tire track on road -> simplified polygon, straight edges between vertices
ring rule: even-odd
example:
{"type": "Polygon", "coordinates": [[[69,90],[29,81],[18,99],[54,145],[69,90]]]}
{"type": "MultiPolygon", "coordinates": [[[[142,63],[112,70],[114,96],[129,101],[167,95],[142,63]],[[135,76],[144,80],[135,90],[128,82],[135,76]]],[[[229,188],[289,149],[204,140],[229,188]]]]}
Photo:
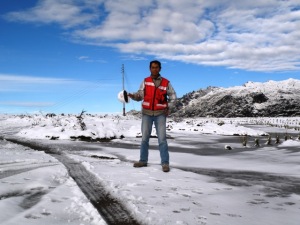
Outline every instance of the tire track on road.
{"type": "Polygon", "coordinates": [[[108,225],[139,225],[143,223],[137,221],[123,203],[116,197],[111,194],[109,190],[106,189],[104,184],[99,180],[97,176],[88,171],[82,164],[70,158],[62,152],[55,149],[49,146],[42,145],[36,142],[30,142],[27,140],[23,140],[11,138],[6,138],[6,140],[11,142],[25,146],[35,150],[42,151],[52,156],[62,163],[67,169],[69,174],[74,180],[82,191],[99,213],[108,225]]]}
{"type": "MultiPolygon", "coordinates": [[[[57,165],[55,164],[53,165],[45,165],[32,167],[19,169],[11,170],[5,170],[0,173],[0,179],[1,179],[12,176],[22,173],[23,173],[33,170],[45,167],[53,166],[57,165]]],[[[29,164],[28,166],[30,166],[29,164]]]]}

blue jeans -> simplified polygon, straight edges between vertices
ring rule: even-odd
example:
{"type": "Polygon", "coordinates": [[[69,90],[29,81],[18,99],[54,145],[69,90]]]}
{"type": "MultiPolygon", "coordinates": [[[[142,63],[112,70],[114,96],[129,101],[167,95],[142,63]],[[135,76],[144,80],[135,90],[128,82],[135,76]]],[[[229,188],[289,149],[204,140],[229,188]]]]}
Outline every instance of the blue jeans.
{"type": "Polygon", "coordinates": [[[154,116],[144,115],[143,113],[142,120],[142,141],[140,151],[140,161],[143,162],[148,162],[149,148],[149,141],[152,130],[152,128],[153,122],[155,126],[158,139],[159,148],[161,160],[161,164],[169,164],[169,157],[168,146],[166,138],[166,115],[164,114],[158,116],[154,116]]]}

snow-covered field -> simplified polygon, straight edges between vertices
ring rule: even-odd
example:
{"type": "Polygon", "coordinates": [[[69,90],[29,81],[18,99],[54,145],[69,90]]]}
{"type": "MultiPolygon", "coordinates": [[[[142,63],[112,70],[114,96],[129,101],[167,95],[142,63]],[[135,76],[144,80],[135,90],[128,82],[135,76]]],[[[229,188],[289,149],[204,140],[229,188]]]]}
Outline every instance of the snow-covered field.
{"type": "Polygon", "coordinates": [[[160,160],[157,148],[157,139],[152,138],[149,162],[149,166],[144,168],[133,168],[132,162],[139,158],[140,126],[140,119],[130,116],[114,116],[110,115],[100,116],[84,115],[80,118],[70,115],[49,117],[40,115],[32,116],[18,116],[0,115],[0,136],[4,137],[0,141],[0,224],[10,225],[29,224],[43,224],[100,225],[106,223],[75,182],[64,165],[51,155],[6,140],[10,138],[37,142],[53,148],[81,164],[102,183],[109,192],[123,203],[141,224],[157,225],[194,224],[248,225],[265,224],[276,225],[283,224],[294,225],[299,224],[300,202],[300,145],[299,136],[300,118],[246,118],[226,119],[204,118],[176,120],[168,118],[168,141],[170,149],[171,169],[170,173],[163,173],[159,164],[160,160]],[[255,147],[250,138],[246,146],[242,146],[238,135],[258,138],[262,139],[260,147],[255,147]],[[281,135],[280,143],[268,145],[264,142],[268,132],[281,135]],[[286,132],[291,136],[285,141],[283,137],[286,132]],[[231,146],[233,150],[226,150],[224,146],[231,146]],[[79,139],[89,140],[94,142],[84,142],[79,139]]]}

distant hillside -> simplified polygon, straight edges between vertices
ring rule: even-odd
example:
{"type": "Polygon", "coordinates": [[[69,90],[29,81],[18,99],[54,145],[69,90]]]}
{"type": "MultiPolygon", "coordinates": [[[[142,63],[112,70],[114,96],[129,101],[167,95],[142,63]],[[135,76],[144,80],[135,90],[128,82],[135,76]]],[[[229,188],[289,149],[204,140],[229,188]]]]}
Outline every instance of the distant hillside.
{"type": "Polygon", "coordinates": [[[259,116],[266,117],[289,116],[300,116],[300,80],[292,79],[281,81],[269,81],[264,83],[254,82],[248,82],[242,86],[237,86],[228,88],[210,87],[196,91],[191,92],[178,99],[176,103],[176,110],[173,111],[173,115],[181,117],[250,117],[255,117],[259,116]]]}

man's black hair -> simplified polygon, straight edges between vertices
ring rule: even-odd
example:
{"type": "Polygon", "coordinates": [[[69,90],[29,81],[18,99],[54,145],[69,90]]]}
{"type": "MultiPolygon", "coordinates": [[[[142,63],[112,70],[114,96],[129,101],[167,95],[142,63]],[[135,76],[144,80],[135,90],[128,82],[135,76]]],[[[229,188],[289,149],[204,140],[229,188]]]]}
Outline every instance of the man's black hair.
{"type": "Polygon", "coordinates": [[[154,60],[150,62],[150,66],[149,66],[151,69],[151,66],[153,63],[158,65],[161,70],[161,62],[157,60],[154,60]]]}

